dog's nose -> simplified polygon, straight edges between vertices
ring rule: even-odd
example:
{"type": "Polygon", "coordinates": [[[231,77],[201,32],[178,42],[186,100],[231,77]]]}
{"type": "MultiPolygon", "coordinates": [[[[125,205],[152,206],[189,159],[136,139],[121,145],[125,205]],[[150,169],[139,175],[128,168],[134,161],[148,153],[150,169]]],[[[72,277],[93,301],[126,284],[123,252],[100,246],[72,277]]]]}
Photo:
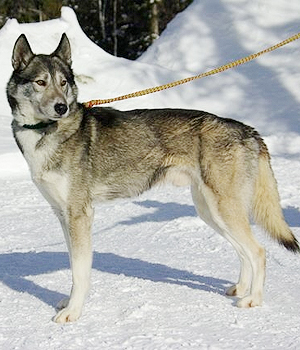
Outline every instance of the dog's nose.
{"type": "Polygon", "coordinates": [[[58,104],[55,104],[54,108],[57,113],[62,116],[63,115],[67,112],[68,108],[66,104],[60,103],[56,103],[58,104]]]}

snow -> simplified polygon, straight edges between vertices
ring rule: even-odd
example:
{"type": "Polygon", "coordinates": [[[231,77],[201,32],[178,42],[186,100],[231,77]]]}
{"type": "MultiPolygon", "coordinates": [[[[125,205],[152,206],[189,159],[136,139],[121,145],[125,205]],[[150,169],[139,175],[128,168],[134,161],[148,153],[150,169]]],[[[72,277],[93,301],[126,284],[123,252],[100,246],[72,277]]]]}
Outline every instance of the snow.
{"type": "MultiPolygon", "coordinates": [[[[198,349],[202,350],[231,349],[300,349],[300,306],[299,295],[300,283],[300,259],[272,242],[254,224],[253,229],[258,238],[267,248],[267,274],[263,307],[244,310],[234,306],[235,299],[224,297],[224,290],[237,280],[239,265],[237,257],[231,246],[196,217],[188,188],[156,188],[132,200],[121,200],[97,205],[93,233],[94,259],[92,277],[92,287],[80,320],[74,324],[58,325],[51,321],[56,303],[70,293],[71,281],[67,251],[59,224],[48,205],[31,182],[27,166],[15,144],[10,129],[11,115],[5,94],[5,87],[12,71],[10,60],[14,42],[21,33],[25,33],[36,53],[50,53],[55,49],[63,32],[70,38],[73,54],[73,65],[80,92],[79,101],[117,96],[200,73],[222,64],[261,50],[299,32],[300,1],[296,0],[227,0],[194,0],[193,4],[176,16],[158,40],[136,61],[113,57],[91,42],[82,31],[72,10],[64,7],[60,19],[34,24],[20,24],[13,18],[0,30],[1,66],[0,93],[0,193],[2,208],[0,214],[0,305],[2,321],[0,327],[0,349],[62,349],[131,349],[198,349]]],[[[170,90],[110,105],[123,110],[132,108],[173,107],[204,109],[222,116],[234,118],[256,127],[265,138],[271,153],[274,172],[277,179],[285,218],[300,241],[300,218],[299,214],[300,192],[300,125],[298,121],[300,109],[300,42],[297,41],[241,67],[170,90]]]]}

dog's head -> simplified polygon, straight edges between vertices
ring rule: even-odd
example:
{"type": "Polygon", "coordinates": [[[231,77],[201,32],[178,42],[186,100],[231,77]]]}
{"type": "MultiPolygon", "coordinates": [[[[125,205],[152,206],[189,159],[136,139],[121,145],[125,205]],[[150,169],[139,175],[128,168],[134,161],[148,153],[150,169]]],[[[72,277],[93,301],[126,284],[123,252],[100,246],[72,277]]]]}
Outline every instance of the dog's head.
{"type": "Polygon", "coordinates": [[[50,120],[58,120],[62,118],[68,117],[70,113],[77,103],[77,89],[71,67],[71,50],[69,40],[64,33],[56,50],[51,55],[35,55],[32,51],[24,33],[17,40],[13,49],[12,64],[14,70],[7,86],[7,92],[8,100],[12,110],[14,118],[21,124],[34,124],[40,122],[46,122],[50,120]]]}

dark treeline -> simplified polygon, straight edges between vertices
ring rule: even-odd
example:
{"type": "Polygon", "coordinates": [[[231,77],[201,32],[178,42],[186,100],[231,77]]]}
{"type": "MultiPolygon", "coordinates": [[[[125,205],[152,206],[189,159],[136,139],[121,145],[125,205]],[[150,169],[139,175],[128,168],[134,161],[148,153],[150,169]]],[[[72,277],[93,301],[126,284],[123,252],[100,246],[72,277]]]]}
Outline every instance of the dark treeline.
{"type": "Polygon", "coordinates": [[[62,6],[68,6],[74,9],[77,15],[79,23],[88,37],[105,50],[117,56],[134,59],[141,55],[147,48],[160,34],[165,28],[168,22],[179,12],[186,8],[193,0],[139,0],[135,1],[129,0],[0,0],[0,27],[3,26],[8,18],[16,18],[20,23],[29,22],[36,22],[60,17],[60,11],[62,6]]]}

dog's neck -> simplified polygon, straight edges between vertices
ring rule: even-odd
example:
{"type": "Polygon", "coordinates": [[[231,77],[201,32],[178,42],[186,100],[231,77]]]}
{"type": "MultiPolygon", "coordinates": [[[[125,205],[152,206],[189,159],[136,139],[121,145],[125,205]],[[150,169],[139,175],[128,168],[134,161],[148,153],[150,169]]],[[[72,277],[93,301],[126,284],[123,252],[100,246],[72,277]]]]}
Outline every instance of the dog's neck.
{"type": "Polygon", "coordinates": [[[40,122],[36,124],[24,124],[22,127],[26,129],[35,130],[47,129],[50,126],[55,123],[57,123],[57,121],[49,120],[51,121],[45,122],[40,122]]]}

